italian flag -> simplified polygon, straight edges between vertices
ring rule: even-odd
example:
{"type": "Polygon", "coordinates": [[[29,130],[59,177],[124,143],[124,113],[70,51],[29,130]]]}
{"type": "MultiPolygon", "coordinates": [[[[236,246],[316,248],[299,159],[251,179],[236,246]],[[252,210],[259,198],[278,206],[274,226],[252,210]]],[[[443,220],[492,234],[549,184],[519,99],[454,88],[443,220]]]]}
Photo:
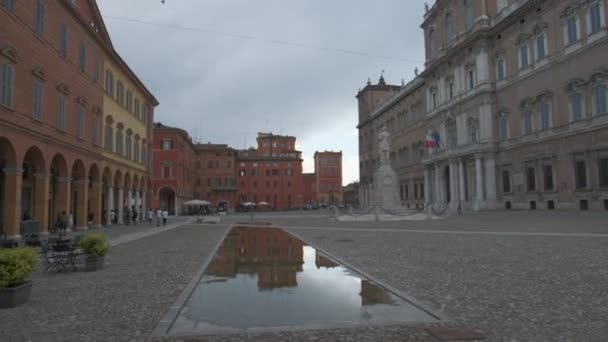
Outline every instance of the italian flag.
{"type": "Polygon", "coordinates": [[[432,149],[436,147],[436,143],[435,138],[432,132],[430,130],[427,132],[425,146],[430,149],[432,149]]]}

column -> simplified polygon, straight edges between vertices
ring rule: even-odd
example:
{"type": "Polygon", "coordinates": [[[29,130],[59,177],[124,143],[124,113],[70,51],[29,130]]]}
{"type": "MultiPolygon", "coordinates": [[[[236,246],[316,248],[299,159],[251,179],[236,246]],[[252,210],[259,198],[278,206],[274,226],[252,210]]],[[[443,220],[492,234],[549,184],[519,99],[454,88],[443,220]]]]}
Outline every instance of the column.
{"type": "Polygon", "coordinates": [[[441,194],[441,174],[440,169],[438,164],[435,164],[435,188],[434,186],[435,192],[435,203],[439,204],[440,203],[442,199],[441,194]]]}
{"type": "Polygon", "coordinates": [[[431,203],[432,199],[431,198],[431,173],[430,166],[425,166],[424,169],[424,187],[425,185],[424,191],[425,203],[431,203]]]}
{"type": "Polygon", "coordinates": [[[53,222],[55,222],[61,213],[65,213],[69,215],[70,209],[71,181],[71,177],[58,177],[56,186],[54,190],[54,195],[55,211],[57,211],[53,213],[53,222]]]}
{"type": "Polygon", "coordinates": [[[107,186],[106,203],[106,211],[107,209],[106,216],[106,223],[107,227],[112,225],[111,216],[111,212],[114,208],[114,188],[110,185],[107,186]]]}
{"type": "Polygon", "coordinates": [[[140,195],[139,190],[136,190],[134,193],[134,204],[136,212],[138,212],[138,216],[137,220],[140,221],[141,219],[141,214],[139,211],[140,208],[139,207],[141,202],[140,201],[140,195]]]}
{"type": "Polygon", "coordinates": [[[476,60],[477,72],[477,76],[478,84],[485,83],[489,81],[489,63],[488,50],[484,46],[481,50],[477,56],[476,60]]]}
{"type": "Polygon", "coordinates": [[[492,106],[489,100],[483,100],[479,107],[479,132],[480,142],[494,141],[493,125],[494,117],[492,110],[492,106]]]}
{"type": "Polygon", "coordinates": [[[450,193],[451,201],[453,204],[454,208],[457,208],[460,200],[459,193],[459,189],[458,164],[456,160],[451,160],[449,165],[450,169],[450,193]]]}
{"type": "Polygon", "coordinates": [[[3,171],[5,176],[4,195],[4,218],[3,216],[4,230],[8,239],[17,240],[21,239],[20,231],[21,215],[22,176],[22,170],[18,169],[9,169],[5,168],[3,171]]]}
{"type": "Polygon", "coordinates": [[[146,192],[144,191],[143,190],[141,196],[142,214],[142,220],[145,222],[147,219],[147,215],[146,196],[146,192]]]}
{"type": "Polygon", "coordinates": [[[485,169],[486,191],[487,201],[490,208],[495,208],[496,204],[497,196],[496,175],[495,164],[495,160],[493,156],[484,159],[485,163],[485,169]]]}
{"type": "Polygon", "coordinates": [[[464,159],[460,159],[458,163],[459,173],[459,197],[461,205],[461,207],[464,211],[464,203],[466,199],[465,180],[465,176],[464,159]]]}
{"type": "MultiPolygon", "coordinates": [[[[91,187],[91,195],[89,208],[89,212],[93,215],[92,222],[92,227],[97,228],[101,228],[102,217],[101,219],[102,213],[102,184],[99,182],[92,182],[91,187]]],[[[87,213],[87,223],[89,219],[88,214],[90,213],[87,213]]]]}
{"type": "Polygon", "coordinates": [[[483,192],[483,181],[482,162],[482,158],[479,154],[475,156],[476,170],[476,176],[475,174],[476,182],[476,210],[479,210],[480,208],[481,203],[484,199],[483,192]]]}
{"type": "Polygon", "coordinates": [[[73,182],[75,185],[75,189],[77,193],[76,214],[74,217],[74,222],[75,226],[74,229],[79,231],[88,230],[87,220],[88,212],[87,208],[88,194],[88,180],[84,179],[80,179],[73,182]]]}
{"type": "Polygon", "coordinates": [[[42,234],[48,234],[49,210],[49,200],[50,178],[50,174],[44,174],[36,173],[34,175],[35,181],[34,208],[33,215],[34,219],[40,221],[40,228],[42,234]]]}
{"type": "Polygon", "coordinates": [[[116,214],[117,218],[117,222],[118,224],[122,224],[124,223],[123,218],[123,210],[124,206],[123,193],[123,188],[118,188],[118,197],[117,212],[116,214]]]}

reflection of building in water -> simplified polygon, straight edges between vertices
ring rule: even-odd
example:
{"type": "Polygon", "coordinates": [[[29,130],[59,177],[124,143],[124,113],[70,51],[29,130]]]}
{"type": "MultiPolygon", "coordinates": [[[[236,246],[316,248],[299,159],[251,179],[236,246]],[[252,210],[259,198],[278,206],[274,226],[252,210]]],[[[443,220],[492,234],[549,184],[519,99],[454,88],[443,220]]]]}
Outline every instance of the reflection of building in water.
{"type": "Polygon", "coordinates": [[[258,274],[258,289],[265,290],[281,287],[292,287],[297,286],[296,273],[302,271],[303,259],[303,242],[280,229],[274,228],[257,228],[237,227],[230,232],[214,258],[205,272],[208,275],[228,277],[234,277],[238,274],[258,274]]]}
{"type": "Polygon", "coordinates": [[[362,305],[389,304],[393,302],[389,293],[384,289],[374,284],[367,280],[361,280],[361,290],[360,294],[362,301],[362,305]]]}
{"type": "Polygon", "coordinates": [[[315,250],[315,264],[317,268],[318,269],[322,267],[329,268],[333,268],[338,266],[338,264],[332,261],[332,260],[325,256],[317,250],[315,250]]]}

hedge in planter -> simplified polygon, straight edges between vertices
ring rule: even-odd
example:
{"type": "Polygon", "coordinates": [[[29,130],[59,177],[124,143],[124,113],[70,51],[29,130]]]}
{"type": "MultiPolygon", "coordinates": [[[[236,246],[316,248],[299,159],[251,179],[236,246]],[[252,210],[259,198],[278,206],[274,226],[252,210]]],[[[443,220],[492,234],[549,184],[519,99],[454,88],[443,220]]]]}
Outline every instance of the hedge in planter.
{"type": "Polygon", "coordinates": [[[6,308],[13,307],[25,303],[29,298],[31,291],[31,282],[29,282],[29,277],[35,267],[37,259],[37,254],[36,250],[30,247],[21,247],[23,248],[4,249],[0,249],[0,308],[6,308]]]}
{"type": "Polygon", "coordinates": [[[103,268],[104,261],[110,247],[109,243],[105,235],[99,232],[94,232],[88,234],[81,238],[80,245],[87,257],[85,261],[86,269],[88,271],[93,271],[98,269],[103,268]]]}

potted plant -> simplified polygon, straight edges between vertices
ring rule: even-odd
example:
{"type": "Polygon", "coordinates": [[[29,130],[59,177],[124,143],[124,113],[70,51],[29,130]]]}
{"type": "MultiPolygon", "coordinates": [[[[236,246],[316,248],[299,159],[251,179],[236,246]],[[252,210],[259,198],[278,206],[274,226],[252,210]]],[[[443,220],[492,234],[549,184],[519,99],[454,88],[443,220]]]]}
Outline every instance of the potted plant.
{"type": "Polygon", "coordinates": [[[86,256],[85,263],[85,267],[86,271],[94,271],[103,268],[105,260],[105,256],[109,250],[109,243],[105,235],[99,232],[94,232],[86,235],[80,239],[80,245],[84,252],[86,256]]]}
{"type": "Polygon", "coordinates": [[[37,254],[36,250],[30,247],[20,247],[22,248],[0,249],[0,308],[12,308],[27,302],[30,296],[32,283],[28,279],[35,266],[37,259],[37,254]]]}

